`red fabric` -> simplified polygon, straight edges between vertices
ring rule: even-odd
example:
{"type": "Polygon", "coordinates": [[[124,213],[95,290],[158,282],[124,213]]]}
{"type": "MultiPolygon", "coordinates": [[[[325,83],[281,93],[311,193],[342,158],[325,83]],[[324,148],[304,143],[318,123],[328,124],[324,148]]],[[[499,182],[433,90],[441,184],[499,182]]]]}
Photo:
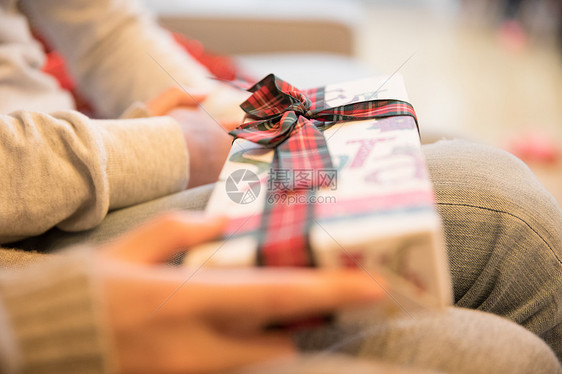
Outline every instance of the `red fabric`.
{"type": "MultiPolygon", "coordinates": [[[[202,43],[196,40],[189,39],[182,35],[177,33],[171,33],[177,43],[197,61],[207,68],[214,77],[219,80],[228,82],[229,81],[239,80],[243,82],[251,78],[241,72],[236,66],[232,58],[225,56],[210,53],[204,49],[202,43]]],[[[46,62],[42,69],[46,73],[55,77],[61,87],[71,93],[74,98],[76,104],[77,110],[87,114],[92,114],[92,109],[90,105],[79,93],[76,89],[75,82],[68,72],[64,58],[56,51],[51,49],[44,39],[38,34],[34,32],[34,37],[43,45],[46,52],[47,58],[46,62]]]]}
{"type": "Polygon", "coordinates": [[[231,57],[211,53],[205,49],[203,45],[200,41],[188,38],[178,33],[172,33],[172,35],[178,44],[197,61],[208,69],[214,77],[220,80],[230,81],[237,79],[240,72],[239,71],[231,57]]]}

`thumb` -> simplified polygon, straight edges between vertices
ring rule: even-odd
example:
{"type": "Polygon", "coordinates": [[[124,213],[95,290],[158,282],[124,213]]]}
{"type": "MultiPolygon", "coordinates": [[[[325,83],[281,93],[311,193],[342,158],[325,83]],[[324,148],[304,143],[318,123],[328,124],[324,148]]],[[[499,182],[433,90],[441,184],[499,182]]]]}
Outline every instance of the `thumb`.
{"type": "Polygon", "coordinates": [[[154,98],[146,102],[145,104],[150,114],[154,116],[161,116],[165,115],[172,110],[179,107],[196,108],[199,104],[201,102],[205,100],[207,96],[206,94],[196,93],[191,94],[181,88],[175,86],[169,88],[154,98]]]}
{"type": "Polygon", "coordinates": [[[237,128],[241,125],[241,122],[231,121],[225,121],[220,123],[221,127],[222,127],[229,132],[237,128]]]}
{"type": "Polygon", "coordinates": [[[102,250],[102,255],[115,259],[124,260],[128,262],[151,264],[167,261],[174,255],[192,246],[218,237],[225,230],[227,219],[223,217],[207,217],[201,214],[197,214],[180,211],[172,211],[161,215],[113,241],[104,246],[102,250]]]}

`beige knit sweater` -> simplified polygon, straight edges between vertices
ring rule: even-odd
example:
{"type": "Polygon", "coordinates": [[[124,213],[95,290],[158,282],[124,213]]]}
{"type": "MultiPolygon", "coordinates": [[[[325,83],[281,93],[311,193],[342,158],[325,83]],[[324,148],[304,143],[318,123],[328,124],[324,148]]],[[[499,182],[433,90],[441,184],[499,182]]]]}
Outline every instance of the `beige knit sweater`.
{"type": "MultiPolygon", "coordinates": [[[[174,120],[168,117],[94,120],[74,111],[71,97],[61,90],[53,79],[40,71],[45,58],[39,45],[32,38],[29,31],[29,21],[64,55],[83,95],[90,100],[102,118],[117,118],[132,103],[150,98],[179,81],[185,88],[212,91],[211,103],[221,103],[221,88],[207,77],[207,71],[188,57],[173,42],[133,0],[82,0],[30,1],[0,0],[0,244],[40,234],[55,226],[70,231],[92,228],[100,222],[109,210],[139,203],[181,190],[188,184],[188,155],[182,133],[174,120]]],[[[110,337],[104,335],[96,307],[95,289],[87,254],[57,257],[41,262],[32,269],[20,265],[37,256],[0,249],[0,372],[67,373],[94,373],[110,371],[112,353],[107,349],[110,337]]],[[[210,106],[206,109],[216,116],[224,114],[210,106]]]]}

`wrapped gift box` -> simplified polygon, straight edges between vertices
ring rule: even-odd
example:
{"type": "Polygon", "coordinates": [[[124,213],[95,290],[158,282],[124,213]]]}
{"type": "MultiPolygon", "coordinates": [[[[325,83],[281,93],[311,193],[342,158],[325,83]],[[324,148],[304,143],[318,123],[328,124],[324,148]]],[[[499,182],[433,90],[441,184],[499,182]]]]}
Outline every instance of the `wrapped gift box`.
{"type": "MultiPolygon", "coordinates": [[[[399,312],[411,313],[421,308],[438,308],[452,303],[452,290],[441,222],[436,210],[433,190],[423,155],[416,123],[412,116],[397,116],[376,120],[338,122],[324,131],[334,168],[323,170],[270,170],[274,151],[243,139],[236,140],[207,206],[206,212],[214,215],[225,214],[232,219],[223,240],[206,244],[189,251],[184,262],[189,266],[226,267],[248,267],[257,265],[257,249],[263,210],[267,199],[273,199],[275,203],[293,204],[300,203],[291,199],[306,198],[308,203],[314,203],[314,217],[309,228],[309,241],[314,254],[315,266],[329,268],[358,266],[372,275],[382,276],[387,296],[384,301],[360,310],[343,311],[336,316],[342,321],[374,318],[399,312]],[[310,196],[266,192],[272,189],[271,183],[293,183],[292,188],[298,187],[299,181],[308,181],[316,179],[326,182],[310,196]],[[275,180],[270,178],[272,173],[277,173],[275,180]]],[[[323,92],[323,97],[318,98],[324,106],[335,107],[349,103],[377,99],[389,99],[408,100],[403,81],[399,74],[391,77],[380,77],[325,87],[322,91],[305,89],[304,93],[323,92]]],[[[284,225],[278,225],[279,235],[283,235],[284,225]]]]}

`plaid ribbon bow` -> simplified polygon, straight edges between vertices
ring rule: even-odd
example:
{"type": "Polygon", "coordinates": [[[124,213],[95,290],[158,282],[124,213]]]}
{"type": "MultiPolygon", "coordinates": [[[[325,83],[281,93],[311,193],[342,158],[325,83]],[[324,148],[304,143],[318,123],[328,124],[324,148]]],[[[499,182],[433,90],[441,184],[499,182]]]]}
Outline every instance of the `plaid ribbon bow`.
{"type": "Polygon", "coordinates": [[[323,106],[323,89],[300,91],[288,83],[271,74],[247,90],[253,93],[248,100],[240,105],[252,122],[247,122],[229,133],[237,138],[245,139],[275,150],[269,177],[265,208],[263,213],[258,243],[257,264],[263,266],[315,266],[314,257],[308,239],[308,232],[313,220],[314,206],[310,202],[315,190],[326,186],[330,181],[326,179],[293,180],[295,173],[286,172],[298,170],[317,170],[334,169],[323,131],[337,122],[384,118],[394,116],[412,116],[417,123],[415,111],[409,103],[398,100],[371,100],[352,103],[332,108],[323,106]],[[281,183],[275,180],[281,173],[289,177],[281,183]]]}

